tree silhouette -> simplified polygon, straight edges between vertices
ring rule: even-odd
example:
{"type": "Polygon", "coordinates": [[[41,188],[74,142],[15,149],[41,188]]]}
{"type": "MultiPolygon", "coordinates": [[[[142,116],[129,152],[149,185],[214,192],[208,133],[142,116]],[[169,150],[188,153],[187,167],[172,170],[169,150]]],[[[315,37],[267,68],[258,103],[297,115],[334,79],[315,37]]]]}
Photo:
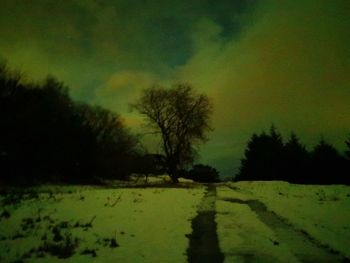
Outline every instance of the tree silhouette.
{"type": "Polygon", "coordinates": [[[141,176],[145,176],[146,182],[148,181],[148,177],[151,175],[161,175],[165,173],[166,172],[164,168],[164,156],[159,154],[139,153],[134,156],[134,157],[132,161],[133,165],[132,166],[132,172],[140,175],[141,176]]]}
{"type": "Polygon", "coordinates": [[[160,134],[162,142],[162,149],[165,156],[167,169],[170,176],[174,182],[178,182],[178,170],[187,164],[192,163],[196,151],[195,146],[206,140],[205,133],[210,130],[209,121],[212,110],[212,106],[207,96],[202,94],[196,94],[190,85],[184,84],[179,84],[170,89],[166,89],[162,87],[153,87],[144,90],[141,97],[136,104],[133,105],[140,113],[146,117],[149,127],[156,133],[160,134]]]}
{"type": "Polygon", "coordinates": [[[278,133],[276,128],[272,125],[270,129],[270,134],[267,134],[264,132],[259,135],[253,134],[252,138],[248,142],[247,148],[245,151],[245,157],[241,161],[241,166],[238,174],[235,179],[238,180],[275,180],[280,179],[282,171],[281,167],[283,163],[283,143],[281,135],[278,133]]]}
{"type": "Polygon", "coordinates": [[[201,164],[197,164],[195,165],[194,165],[190,171],[189,170],[188,177],[191,179],[198,182],[207,182],[205,183],[214,182],[219,182],[220,180],[219,176],[219,172],[214,168],[210,166],[201,164]]]}
{"type": "Polygon", "coordinates": [[[41,83],[29,83],[24,81],[19,73],[12,71],[5,65],[0,65],[0,183],[13,184],[29,184],[45,182],[96,183],[96,177],[105,178],[124,178],[131,173],[131,165],[130,161],[137,145],[137,141],[124,126],[119,115],[100,107],[75,102],[69,97],[68,87],[50,76],[41,83]]]}
{"type": "Polygon", "coordinates": [[[319,143],[315,146],[311,154],[312,158],[312,174],[318,178],[313,178],[313,182],[321,184],[347,183],[349,181],[345,175],[344,170],[345,160],[336,149],[335,147],[328,143],[322,138],[319,143]]]}
{"type": "Polygon", "coordinates": [[[283,170],[283,176],[286,181],[297,183],[303,181],[306,183],[308,182],[308,176],[301,176],[302,174],[306,174],[308,170],[309,161],[310,157],[309,156],[309,152],[307,151],[305,146],[300,143],[299,139],[295,133],[292,133],[287,141],[284,146],[284,162],[285,166],[283,170]]]}
{"type": "Polygon", "coordinates": [[[130,165],[131,157],[135,152],[135,148],[137,144],[137,140],[135,136],[132,136],[124,126],[119,115],[103,108],[98,106],[91,106],[87,104],[80,104],[77,108],[78,119],[82,119],[82,128],[88,132],[87,137],[93,138],[92,145],[96,168],[106,178],[117,178],[121,179],[126,178],[131,168],[130,165]]]}
{"type": "Polygon", "coordinates": [[[284,180],[293,183],[316,184],[350,184],[350,177],[345,173],[347,160],[336,150],[336,148],[322,139],[314,148],[311,152],[307,151],[304,145],[302,145],[294,132],[284,145],[281,135],[277,132],[276,128],[272,125],[269,135],[263,132],[259,135],[253,134],[247,145],[244,158],[241,161],[240,171],[234,179],[237,180],[284,180]]]}

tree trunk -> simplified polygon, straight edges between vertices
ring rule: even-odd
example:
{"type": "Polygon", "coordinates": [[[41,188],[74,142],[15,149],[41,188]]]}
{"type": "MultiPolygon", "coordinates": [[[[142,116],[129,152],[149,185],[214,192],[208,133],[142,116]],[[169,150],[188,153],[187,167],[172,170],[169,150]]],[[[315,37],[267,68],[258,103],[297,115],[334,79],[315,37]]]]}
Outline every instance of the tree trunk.
{"type": "Polygon", "coordinates": [[[175,183],[175,184],[179,182],[178,177],[177,166],[174,161],[174,158],[172,157],[168,157],[167,159],[168,173],[173,183],[175,183]]]}
{"type": "Polygon", "coordinates": [[[173,183],[177,183],[179,182],[178,177],[177,171],[176,168],[172,167],[169,169],[169,175],[173,183]]]}
{"type": "Polygon", "coordinates": [[[178,183],[179,183],[178,177],[176,175],[172,175],[170,176],[171,178],[173,183],[177,184],[178,183]]]}

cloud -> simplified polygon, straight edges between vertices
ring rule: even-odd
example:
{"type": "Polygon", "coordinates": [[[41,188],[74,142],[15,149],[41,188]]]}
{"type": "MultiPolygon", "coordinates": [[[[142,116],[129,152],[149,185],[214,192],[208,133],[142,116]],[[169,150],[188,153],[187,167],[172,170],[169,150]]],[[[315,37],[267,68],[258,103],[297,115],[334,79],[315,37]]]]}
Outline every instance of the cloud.
{"type": "Polygon", "coordinates": [[[102,105],[121,113],[135,130],[141,131],[140,117],[128,111],[128,103],[134,101],[142,89],[156,83],[168,86],[179,81],[190,82],[196,89],[207,94],[213,99],[215,108],[213,119],[214,131],[209,142],[201,149],[202,161],[220,165],[223,170],[234,169],[242,156],[245,144],[251,134],[268,128],[274,122],[286,136],[293,129],[309,145],[314,144],[321,135],[341,148],[350,126],[350,37],[348,32],[350,27],[350,2],[345,0],[323,1],[222,0],[165,1],[87,0],[57,1],[37,0],[31,1],[3,0],[0,12],[0,56],[8,59],[10,66],[23,70],[30,77],[41,79],[47,74],[53,74],[70,86],[74,98],[102,105]]]}
{"type": "Polygon", "coordinates": [[[131,103],[137,99],[140,94],[140,91],[144,89],[154,85],[160,82],[160,78],[154,74],[148,72],[142,71],[121,71],[115,73],[107,78],[103,84],[98,88],[96,89],[93,102],[104,106],[117,111],[128,112],[128,103],[131,103]]]}
{"type": "Polygon", "coordinates": [[[21,67],[25,71],[36,78],[45,73],[53,73],[64,79],[75,89],[81,86],[77,81],[71,81],[74,74],[79,75],[86,71],[98,68],[100,73],[99,78],[104,74],[111,74],[120,70],[146,70],[166,74],[175,66],[185,63],[194,51],[191,42],[189,28],[198,20],[204,17],[210,17],[220,23],[224,23],[228,32],[232,32],[234,26],[238,32],[238,27],[234,21],[230,21],[231,15],[239,15],[249,7],[239,0],[233,1],[224,1],[219,5],[213,0],[175,1],[161,1],[91,0],[56,1],[38,0],[30,1],[12,0],[2,0],[0,14],[0,32],[2,36],[0,43],[0,54],[9,59],[15,67],[21,67]],[[42,61],[45,70],[33,70],[31,66],[38,56],[47,59],[42,61]],[[73,66],[63,73],[60,69],[66,68],[68,64],[73,66]],[[79,66],[85,70],[79,70],[79,66]]]}
{"type": "Polygon", "coordinates": [[[241,33],[240,37],[224,41],[220,34],[220,25],[210,20],[204,22],[194,36],[198,43],[196,52],[186,64],[178,69],[179,78],[188,77],[194,85],[212,96],[215,104],[214,125],[216,131],[211,135],[212,140],[203,150],[203,156],[212,153],[210,157],[242,156],[245,143],[252,133],[267,129],[274,122],[286,136],[292,130],[302,135],[302,139],[310,145],[316,142],[321,134],[341,148],[350,128],[350,76],[350,39],[347,30],[350,26],[349,2],[345,1],[299,1],[267,1],[254,12],[254,22],[241,33]]]}

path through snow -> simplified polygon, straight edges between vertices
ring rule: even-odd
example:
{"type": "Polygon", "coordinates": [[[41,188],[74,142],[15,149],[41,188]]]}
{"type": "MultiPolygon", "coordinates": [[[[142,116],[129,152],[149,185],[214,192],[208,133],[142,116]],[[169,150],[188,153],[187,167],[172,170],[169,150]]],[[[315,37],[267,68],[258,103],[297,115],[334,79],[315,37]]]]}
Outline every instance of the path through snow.
{"type": "MultiPolygon", "coordinates": [[[[270,240],[277,246],[283,243],[287,246],[292,254],[301,262],[347,262],[347,259],[338,252],[324,245],[320,242],[309,235],[308,233],[301,229],[297,229],[284,218],[273,212],[268,210],[265,204],[258,200],[242,200],[238,198],[224,198],[222,200],[234,203],[247,205],[253,211],[257,214],[259,220],[272,230],[276,235],[278,241],[274,240],[270,240]]],[[[230,187],[231,191],[237,191],[237,189],[230,187]]],[[[256,259],[259,258],[253,255],[251,257],[256,259]]],[[[246,262],[251,262],[248,260],[243,260],[246,262]]]]}
{"type": "Polygon", "coordinates": [[[217,231],[217,225],[215,221],[216,211],[215,207],[216,199],[216,189],[215,185],[208,185],[206,193],[199,207],[197,216],[192,220],[192,233],[188,236],[190,240],[188,251],[187,249],[188,262],[204,262],[219,263],[223,262],[224,257],[220,250],[218,242],[217,231]]]}

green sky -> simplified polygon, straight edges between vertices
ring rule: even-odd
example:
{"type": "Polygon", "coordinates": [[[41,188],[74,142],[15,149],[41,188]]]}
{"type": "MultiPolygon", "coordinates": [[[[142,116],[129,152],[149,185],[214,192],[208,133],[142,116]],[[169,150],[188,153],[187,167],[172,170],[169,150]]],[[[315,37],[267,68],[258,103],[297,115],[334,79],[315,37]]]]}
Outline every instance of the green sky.
{"type": "MultiPolygon", "coordinates": [[[[252,133],[267,130],[273,122],[286,137],[293,129],[301,138],[302,142],[311,148],[322,136],[342,150],[350,128],[350,0],[287,0],[281,1],[245,0],[180,0],[176,1],[140,0],[72,0],[62,1],[40,0],[0,0],[0,58],[6,59],[10,67],[22,70],[28,79],[43,79],[48,73],[55,76],[70,86],[72,97],[104,106],[122,114],[127,124],[136,132],[143,132],[141,125],[142,119],[135,113],[129,111],[128,104],[136,99],[142,89],[153,84],[170,85],[177,82],[190,82],[198,91],[207,93],[213,100],[215,109],[213,119],[214,132],[210,133],[210,141],[201,148],[201,161],[211,164],[219,168],[223,175],[232,175],[242,157],[245,145],[252,133]]],[[[151,145],[154,139],[144,136],[146,144],[151,145]]]]}

